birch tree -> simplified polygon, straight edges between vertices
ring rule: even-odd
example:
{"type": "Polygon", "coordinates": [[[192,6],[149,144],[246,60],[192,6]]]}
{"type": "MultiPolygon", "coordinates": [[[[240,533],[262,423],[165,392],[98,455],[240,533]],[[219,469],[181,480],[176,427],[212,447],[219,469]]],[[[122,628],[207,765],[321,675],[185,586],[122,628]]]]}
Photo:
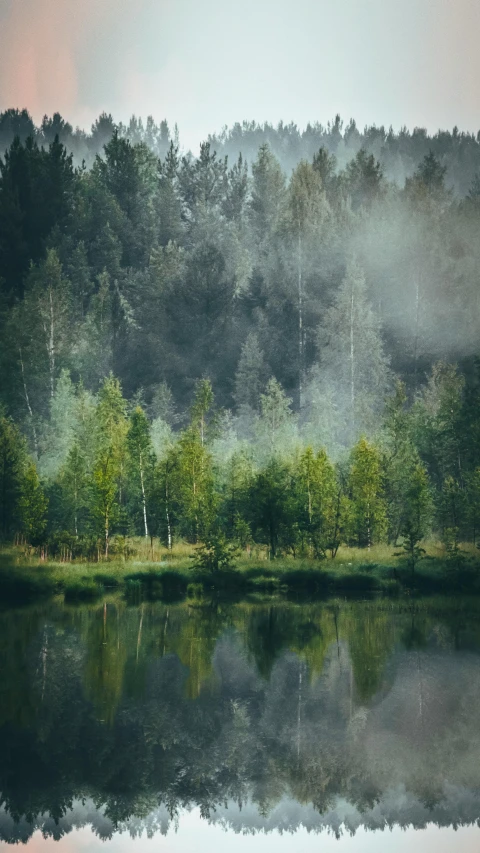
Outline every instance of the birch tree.
{"type": "Polygon", "coordinates": [[[148,522],[149,510],[147,503],[151,490],[154,461],[148,421],[145,414],[140,406],[136,406],[131,415],[126,440],[127,444],[128,460],[129,486],[135,497],[139,492],[144,535],[147,539],[149,535],[149,526],[148,522]]]}
{"type": "Polygon", "coordinates": [[[25,309],[33,314],[36,321],[36,328],[33,332],[45,354],[47,360],[48,382],[48,390],[50,398],[54,398],[57,377],[71,345],[70,327],[71,297],[69,282],[64,278],[61,264],[54,249],[48,250],[45,260],[37,267],[32,268],[27,281],[27,293],[25,299],[25,309]]]}
{"type": "Polygon", "coordinates": [[[126,449],[125,442],[128,427],[125,415],[125,402],[123,398],[119,381],[111,375],[105,380],[100,392],[96,413],[96,447],[93,471],[92,508],[94,517],[97,521],[104,545],[104,554],[107,559],[113,524],[118,520],[123,499],[126,449]]]}

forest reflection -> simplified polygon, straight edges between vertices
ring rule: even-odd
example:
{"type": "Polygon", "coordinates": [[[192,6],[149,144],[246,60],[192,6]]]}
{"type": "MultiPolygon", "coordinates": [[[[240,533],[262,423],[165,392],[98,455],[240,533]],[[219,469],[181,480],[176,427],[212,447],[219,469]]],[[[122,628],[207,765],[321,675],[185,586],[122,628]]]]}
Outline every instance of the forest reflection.
{"type": "Polygon", "coordinates": [[[480,625],[476,603],[436,599],[402,603],[387,601],[336,601],[316,604],[191,602],[182,604],[145,603],[135,607],[113,598],[94,606],[68,607],[59,602],[0,613],[0,841],[27,840],[37,828],[56,838],[87,823],[104,839],[118,831],[164,833],[183,809],[198,807],[203,817],[240,831],[348,828],[437,824],[442,826],[476,822],[480,815],[480,625]]]}

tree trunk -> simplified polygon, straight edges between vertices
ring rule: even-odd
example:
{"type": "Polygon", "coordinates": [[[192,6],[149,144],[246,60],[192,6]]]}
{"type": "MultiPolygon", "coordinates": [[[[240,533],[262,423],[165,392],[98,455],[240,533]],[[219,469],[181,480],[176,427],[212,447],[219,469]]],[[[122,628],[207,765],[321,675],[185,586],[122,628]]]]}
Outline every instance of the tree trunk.
{"type": "Polygon", "coordinates": [[[147,511],[146,513],[146,497],[144,484],[144,480],[142,459],[142,455],[140,453],[140,472],[141,488],[142,496],[143,512],[144,528],[144,532],[145,538],[148,538],[147,511]]]}
{"type": "Polygon", "coordinates": [[[108,508],[105,513],[105,558],[108,559],[109,545],[109,517],[108,508]]]}
{"type": "Polygon", "coordinates": [[[416,383],[417,373],[418,347],[419,327],[420,305],[420,278],[419,274],[416,274],[415,279],[415,324],[414,347],[414,377],[416,383]]]}
{"type": "Polygon", "coordinates": [[[169,505],[169,496],[168,483],[166,478],[165,485],[165,506],[167,529],[167,547],[170,552],[172,549],[172,536],[170,516],[169,505]]]}
{"type": "Polygon", "coordinates": [[[299,369],[299,408],[302,409],[303,401],[303,379],[304,357],[304,347],[303,312],[303,270],[302,247],[302,241],[300,231],[298,237],[298,325],[299,369]]]}
{"type": "Polygon", "coordinates": [[[23,386],[25,399],[27,407],[31,421],[35,452],[37,459],[39,454],[38,449],[38,443],[36,429],[34,421],[33,410],[32,410],[28,393],[25,377],[24,365],[21,348],[19,348],[20,360],[23,386]]]}
{"type": "Polygon", "coordinates": [[[352,279],[351,302],[350,333],[350,373],[351,395],[351,404],[352,432],[354,436],[355,431],[355,381],[354,360],[355,356],[354,347],[354,288],[353,281],[352,279]]]}
{"type": "Polygon", "coordinates": [[[47,351],[49,364],[50,382],[50,395],[52,399],[54,395],[55,359],[55,339],[54,332],[55,328],[54,313],[54,301],[52,288],[49,286],[48,297],[49,302],[48,311],[48,328],[45,319],[43,324],[46,337],[47,337],[47,351]]]}

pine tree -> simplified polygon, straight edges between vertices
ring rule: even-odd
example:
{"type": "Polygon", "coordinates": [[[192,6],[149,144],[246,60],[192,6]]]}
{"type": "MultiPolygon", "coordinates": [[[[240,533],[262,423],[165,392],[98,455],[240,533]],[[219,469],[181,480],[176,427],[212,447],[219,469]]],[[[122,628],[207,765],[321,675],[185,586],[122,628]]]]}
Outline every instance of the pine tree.
{"type": "Polygon", "coordinates": [[[266,384],[266,367],[263,353],[259,345],[258,336],[250,331],[242,348],[235,377],[235,386],[234,399],[240,413],[244,412],[251,413],[259,411],[261,394],[266,384]]]}
{"type": "Polygon", "coordinates": [[[305,359],[306,332],[305,325],[305,300],[306,276],[312,264],[312,247],[317,250],[325,222],[329,215],[329,208],[319,171],[305,161],[301,161],[293,173],[289,184],[284,219],[284,227],[293,244],[292,248],[296,259],[296,272],[298,324],[298,371],[299,405],[302,410],[304,375],[306,366],[305,359]]]}
{"type": "Polygon", "coordinates": [[[264,394],[260,395],[261,416],[258,426],[259,437],[267,444],[269,454],[284,452],[296,437],[295,428],[295,420],[291,408],[292,401],[287,397],[279,382],[273,376],[268,382],[264,394]]]}
{"type": "Polygon", "coordinates": [[[259,148],[257,160],[252,164],[252,195],[250,205],[250,214],[253,231],[257,244],[261,248],[268,236],[272,234],[280,217],[285,198],[285,176],[277,160],[272,153],[268,145],[264,144],[259,148]]]}
{"type": "Polygon", "coordinates": [[[342,443],[347,446],[351,445],[361,432],[374,432],[387,387],[389,377],[388,360],[384,353],[379,322],[368,302],[364,274],[356,264],[351,263],[344,280],[337,293],[333,304],[326,312],[318,334],[319,370],[320,382],[327,389],[329,385],[334,386],[340,419],[345,425],[341,432],[342,443]]]}

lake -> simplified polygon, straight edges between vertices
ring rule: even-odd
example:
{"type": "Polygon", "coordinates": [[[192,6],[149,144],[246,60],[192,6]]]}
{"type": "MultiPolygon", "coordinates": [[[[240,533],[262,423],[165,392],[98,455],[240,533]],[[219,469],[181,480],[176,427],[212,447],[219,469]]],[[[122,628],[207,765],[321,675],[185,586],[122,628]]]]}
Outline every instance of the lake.
{"type": "Polygon", "coordinates": [[[92,605],[67,606],[60,600],[0,612],[0,845],[23,843],[36,853],[94,851],[168,851],[174,853],[227,849],[234,851],[385,851],[478,851],[480,841],[480,602],[460,599],[332,601],[310,604],[280,601],[152,603],[129,605],[113,596],[92,605]]]}

